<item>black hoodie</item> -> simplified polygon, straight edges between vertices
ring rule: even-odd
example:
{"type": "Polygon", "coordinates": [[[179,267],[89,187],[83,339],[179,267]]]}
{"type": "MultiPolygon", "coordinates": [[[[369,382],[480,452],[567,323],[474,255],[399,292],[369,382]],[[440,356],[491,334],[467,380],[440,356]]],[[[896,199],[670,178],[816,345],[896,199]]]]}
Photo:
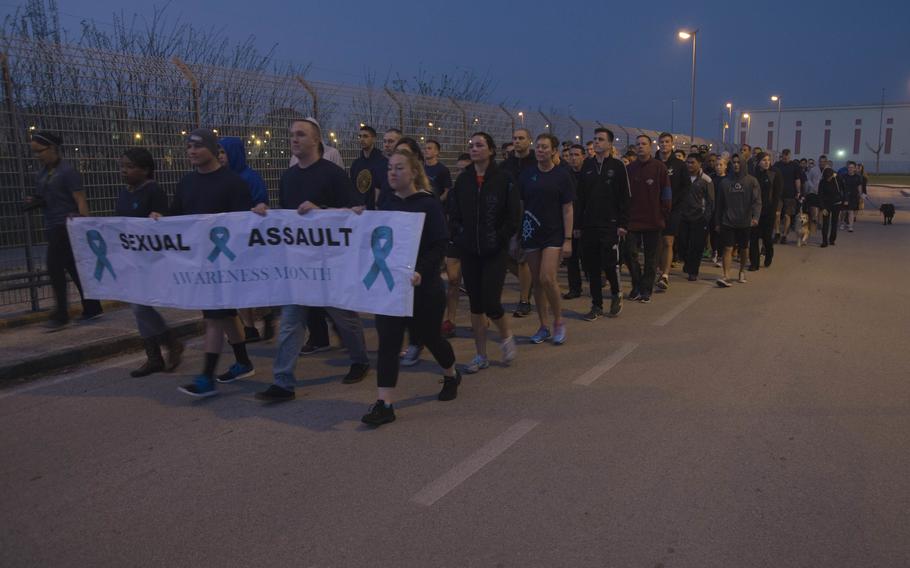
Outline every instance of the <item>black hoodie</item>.
{"type": "Polygon", "coordinates": [[[779,172],[773,169],[764,170],[759,166],[756,171],[755,177],[758,181],[761,188],[761,196],[762,204],[761,219],[767,220],[774,217],[777,213],[777,206],[781,202],[782,194],[782,178],[779,172]]]}
{"type": "Polygon", "coordinates": [[[829,209],[836,209],[840,207],[845,198],[843,188],[832,168],[825,168],[818,186],[818,192],[824,208],[829,209]]]}
{"type": "Polygon", "coordinates": [[[577,190],[576,229],[605,228],[628,228],[629,218],[629,204],[631,197],[628,175],[622,161],[607,156],[598,169],[597,157],[585,159],[581,170],[577,190]]]}
{"type": "Polygon", "coordinates": [[[509,240],[518,229],[521,217],[521,206],[517,188],[513,182],[513,178],[502,168],[491,162],[485,172],[482,185],[478,184],[475,166],[471,164],[459,175],[447,199],[447,204],[451,224],[450,228],[452,241],[461,251],[482,256],[489,256],[508,249],[509,240]]]}
{"type": "Polygon", "coordinates": [[[381,209],[387,211],[398,211],[415,213],[424,212],[425,216],[416,264],[416,270],[421,276],[421,283],[417,291],[428,289],[435,284],[441,285],[440,272],[448,241],[445,218],[441,202],[431,193],[427,191],[419,191],[404,199],[400,198],[393,191],[384,199],[381,205],[381,209]]]}

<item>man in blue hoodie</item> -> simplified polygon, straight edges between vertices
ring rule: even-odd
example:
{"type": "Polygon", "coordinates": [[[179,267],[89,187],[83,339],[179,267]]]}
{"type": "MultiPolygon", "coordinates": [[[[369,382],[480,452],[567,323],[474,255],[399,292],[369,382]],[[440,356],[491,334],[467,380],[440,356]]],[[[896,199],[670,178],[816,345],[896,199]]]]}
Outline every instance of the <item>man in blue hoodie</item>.
{"type": "MultiPolygon", "coordinates": [[[[219,140],[219,144],[224,153],[224,159],[222,165],[227,167],[243,179],[249,187],[253,206],[259,205],[260,203],[269,204],[268,194],[266,185],[260,174],[248,165],[246,160],[247,152],[244,144],[240,138],[232,137],[224,137],[219,140]]],[[[255,326],[255,314],[253,308],[244,308],[237,311],[244,327],[245,342],[256,342],[262,338],[258,330],[255,326]]],[[[270,312],[264,317],[265,331],[265,338],[270,339],[274,333],[273,321],[274,317],[270,312]]]]}

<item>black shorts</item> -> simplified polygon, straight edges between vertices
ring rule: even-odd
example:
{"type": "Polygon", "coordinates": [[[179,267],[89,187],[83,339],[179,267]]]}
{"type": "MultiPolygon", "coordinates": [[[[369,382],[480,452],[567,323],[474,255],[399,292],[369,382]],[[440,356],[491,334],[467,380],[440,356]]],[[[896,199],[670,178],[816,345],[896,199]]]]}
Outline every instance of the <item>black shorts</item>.
{"type": "Polygon", "coordinates": [[[450,258],[457,259],[461,258],[461,252],[459,248],[451,242],[449,242],[446,249],[445,256],[446,258],[450,258]]]}
{"type": "Polygon", "coordinates": [[[670,213],[669,219],[666,226],[662,232],[662,236],[670,236],[674,237],[678,235],[679,228],[681,221],[681,212],[675,211],[670,213]]]}
{"type": "Polygon", "coordinates": [[[784,215],[791,216],[796,215],[797,211],[797,202],[795,198],[784,198],[782,210],[784,215]]]}
{"type": "Polygon", "coordinates": [[[217,310],[202,310],[203,318],[206,319],[216,320],[229,318],[233,317],[237,315],[237,309],[219,309],[217,310]]]}
{"type": "Polygon", "coordinates": [[[722,226],[720,229],[720,239],[722,247],[729,247],[738,246],[745,249],[748,245],[750,236],[750,228],[737,228],[722,226]]]}
{"type": "Polygon", "coordinates": [[[810,193],[805,196],[805,202],[806,207],[822,208],[821,201],[817,193],[810,193]]]}

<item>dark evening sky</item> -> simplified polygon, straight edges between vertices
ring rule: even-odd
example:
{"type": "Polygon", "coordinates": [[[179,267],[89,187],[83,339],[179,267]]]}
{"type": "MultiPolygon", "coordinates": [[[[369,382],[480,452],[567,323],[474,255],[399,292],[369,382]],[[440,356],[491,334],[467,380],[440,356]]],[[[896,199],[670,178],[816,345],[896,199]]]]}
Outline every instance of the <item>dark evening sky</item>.
{"type": "MultiPolygon", "coordinates": [[[[409,78],[420,66],[434,74],[468,68],[495,78],[493,102],[516,101],[530,108],[570,108],[575,116],[656,129],[669,128],[672,99],[676,99],[675,130],[689,130],[691,43],[676,37],[681,28],[698,28],[697,132],[702,135],[717,137],[720,111],[727,100],[737,108],[771,107],[770,94],[782,94],[784,106],[878,103],[884,86],[888,102],[910,101],[910,2],[848,2],[841,0],[763,3],[755,2],[566,2],[527,0],[520,2],[455,2],[398,0],[388,2],[199,0],[171,4],[168,14],[199,26],[210,25],[239,40],[252,34],[263,50],[277,42],[277,59],[313,63],[312,78],[347,83],[361,83],[365,68],[373,70],[380,79],[398,73],[409,78]]],[[[110,23],[113,12],[151,14],[149,3],[111,0],[58,0],[64,27],[76,30],[81,18],[110,23]]],[[[3,1],[3,12],[9,12],[13,4],[3,1]]]]}

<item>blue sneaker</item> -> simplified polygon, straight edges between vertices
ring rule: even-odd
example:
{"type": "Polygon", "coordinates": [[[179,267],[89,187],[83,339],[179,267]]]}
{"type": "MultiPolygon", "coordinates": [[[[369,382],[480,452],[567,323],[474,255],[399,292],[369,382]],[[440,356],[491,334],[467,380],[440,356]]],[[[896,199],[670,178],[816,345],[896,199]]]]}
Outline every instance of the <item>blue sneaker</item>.
{"type": "Polygon", "coordinates": [[[554,345],[562,345],[567,340],[566,323],[561,323],[558,325],[554,326],[554,335],[552,341],[554,345]]]}
{"type": "Polygon", "coordinates": [[[252,377],[255,373],[254,369],[252,365],[243,365],[239,363],[234,363],[225,374],[218,375],[217,380],[218,383],[227,384],[243,378],[252,377]]]}
{"type": "Polygon", "coordinates": [[[533,344],[540,344],[549,339],[551,336],[549,329],[545,326],[541,326],[538,330],[530,339],[533,344]]]}
{"type": "Polygon", "coordinates": [[[204,375],[197,375],[192,383],[179,387],[178,386],[178,391],[182,392],[188,395],[199,398],[210,397],[217,394],[214,381],[210,378],[204,375]]]}

